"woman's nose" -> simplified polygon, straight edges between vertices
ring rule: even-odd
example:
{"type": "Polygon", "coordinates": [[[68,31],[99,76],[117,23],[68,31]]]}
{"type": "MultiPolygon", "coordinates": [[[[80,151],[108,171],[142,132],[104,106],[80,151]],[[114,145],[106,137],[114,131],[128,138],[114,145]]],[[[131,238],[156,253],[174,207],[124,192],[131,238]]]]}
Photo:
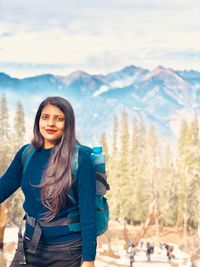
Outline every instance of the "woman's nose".
{"type": "Polygon", "coordinates": [[[49,118],[48,123],[47,121],[48,126],[54,126],[55,124],[55,120],[53,118],[49,118]]]}

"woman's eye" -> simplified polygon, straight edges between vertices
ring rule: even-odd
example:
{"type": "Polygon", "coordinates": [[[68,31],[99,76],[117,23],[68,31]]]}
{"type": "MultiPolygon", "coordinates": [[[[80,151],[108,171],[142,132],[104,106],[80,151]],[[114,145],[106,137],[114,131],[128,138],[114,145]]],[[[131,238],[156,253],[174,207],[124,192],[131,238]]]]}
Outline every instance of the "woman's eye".
{"type": "Polygon", "coordinates": [[[40,117],[44,120],[48,119],[48,116],[44,115],[43,115],[40,117]]]}
{"type": "Polygon", "coordinates": [[[57,117],[57,121],[60,122],[62,122],[64,119],[61,117],[57,117]]]}

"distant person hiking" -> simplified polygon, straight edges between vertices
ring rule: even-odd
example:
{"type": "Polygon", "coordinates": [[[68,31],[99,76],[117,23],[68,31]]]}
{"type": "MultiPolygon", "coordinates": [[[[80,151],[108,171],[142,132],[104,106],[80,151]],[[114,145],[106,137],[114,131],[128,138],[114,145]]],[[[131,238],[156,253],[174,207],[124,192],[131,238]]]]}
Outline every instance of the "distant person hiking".
{"type": "Polygon", "coordinates": [[[175,257],[173,253],[174,249],[174,247],[170,245],[166,244],[165,245],[165,246],[167,253],[168,260],[171,261],[171,259],[174,259],[175,257]]]}
{"type": "Polygon", "coordinates": [[[147,260],[150,261],[151,259],[151,254],[155,253],[154,252],[154,245],[151,245],[150,242],[147,242],[146,247],[146,252],[147,260]]]}
{"type": "Polygon", "coordinates": [[[128,248],[127,251],[128,254],[130,259],[130,267],[133,267],[133,265],[135,258],[134,260],[135,252],[135,247],[133,243],[131,243],[128,248]]]}

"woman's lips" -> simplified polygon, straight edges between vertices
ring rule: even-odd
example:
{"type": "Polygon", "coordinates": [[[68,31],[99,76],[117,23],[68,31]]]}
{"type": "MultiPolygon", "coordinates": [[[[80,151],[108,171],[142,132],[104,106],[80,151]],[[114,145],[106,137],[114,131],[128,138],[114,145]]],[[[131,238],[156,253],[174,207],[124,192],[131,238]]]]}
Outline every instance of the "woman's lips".
{"type": "Polygon", "coordinates": [[[46,129],[46,132],[49,134],[53,134],[57,131],[56,130],[50,129],[46,129]]]}

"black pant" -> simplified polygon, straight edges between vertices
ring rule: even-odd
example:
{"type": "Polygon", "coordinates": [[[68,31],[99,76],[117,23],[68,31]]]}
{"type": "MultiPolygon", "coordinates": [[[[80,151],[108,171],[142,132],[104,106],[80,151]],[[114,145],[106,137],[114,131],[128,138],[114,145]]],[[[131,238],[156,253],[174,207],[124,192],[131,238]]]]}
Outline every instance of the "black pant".
{"type": "Polygon", "coordinates": [[[27,240],[24,241],[24,247],[26,259],[26,263],[25,265],[19,264],[19,251],[17,247],[17,249],[10,267],[24,267],[22,266],[31,267],[80,267],[81,265],[81,254],[82,248],[81,241],[79,238],[78,240],[74,240],[63,244],[49,245],[45,245],[39,244],[37,248],[36,253],[30,253],[28,250],[29,241],[27,240]]]}

